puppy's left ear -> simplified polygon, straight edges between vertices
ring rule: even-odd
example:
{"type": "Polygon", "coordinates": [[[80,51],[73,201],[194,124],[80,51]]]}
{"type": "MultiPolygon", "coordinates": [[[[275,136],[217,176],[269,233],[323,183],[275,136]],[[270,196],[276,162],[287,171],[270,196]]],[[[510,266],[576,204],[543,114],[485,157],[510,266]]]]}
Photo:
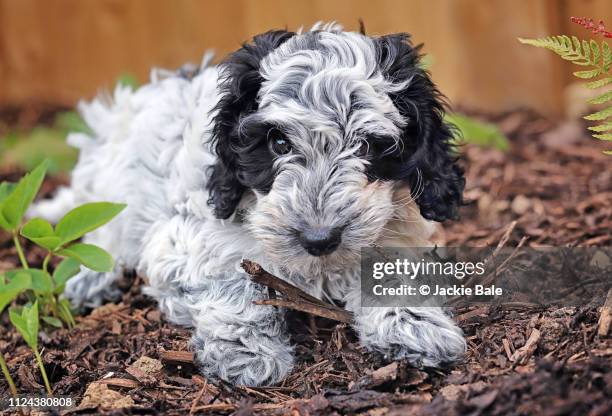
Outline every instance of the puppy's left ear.
{"type": "Polygon", "coordinates": [[[217,163],[212,167],[208,181],[209,203],[213,208],[216,217],[222,219],[230,217],[235,210],[247,188],[243,180],[244,176],[241,167],[244,163],[242,151],[245,146],[239,128],[241,119],[258,110],[257,96],[263,81],[260,71],[261,61],[276,48],[292,37],[295,33],[282,30],[268,32],[255,36],[251,42],[243,44],[241,48],[229,55],[221,65],[220,82],[220,98],[216,107],[216,114],[213,120],[212,145],[217,157],[217,163]]]}
{"type": "Polygon", "coordinates": [[[462,203],[462,195],[465,184],[463,170],[458,166],[452,143],[452,127],[444,122],[445,105],[444,98],[439,92],[425,69],[420,64],[420,45],[415,47],[411,44],[409,34],[394,34],[373,39],[376,44],[379,67],[387,80],[400,87],[393,90],[389,95],[397,109],[407,122],[402,135],[403,146],[399,178],[409,183],[413,197],[419,206],[421,214],[427,219],[441,222],[450,219],[456,219],[458,215],[458,208],[462,203]]]}

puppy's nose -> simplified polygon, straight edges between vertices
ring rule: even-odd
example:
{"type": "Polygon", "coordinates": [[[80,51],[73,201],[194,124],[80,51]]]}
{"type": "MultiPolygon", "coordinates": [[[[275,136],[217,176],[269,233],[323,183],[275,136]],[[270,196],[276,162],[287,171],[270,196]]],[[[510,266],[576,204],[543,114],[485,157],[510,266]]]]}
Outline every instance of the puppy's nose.
{"type": "Polygon", "coordinates": [[[314,256],[322,256],[332,253],[340,245],[341,239],[342,229],[338,227],[334,228],[330,227],[312,227],[300,233],[299,238],[300,243],[308,253],[314,256]]]}

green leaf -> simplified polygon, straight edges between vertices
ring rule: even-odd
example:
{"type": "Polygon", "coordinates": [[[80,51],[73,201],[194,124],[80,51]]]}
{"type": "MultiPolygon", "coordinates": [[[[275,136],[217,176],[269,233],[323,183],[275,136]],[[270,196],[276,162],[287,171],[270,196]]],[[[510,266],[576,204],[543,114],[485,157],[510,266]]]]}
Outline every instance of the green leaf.
{"type": "Polygon", "coordinates": [[[31,269],[18,269],[7,272],[7,276],[10,282],[19,274],[25,274],[29,275],[31,280],[31,284],[30,289],[34,291],[38,295],[47,295],[53,293],[53,284],[50,275],[42,270],[29,268],[31,269]]]}
{"type": "Polygon", "coordinates": [[[58,328],[62,328],[63,326],[62,321],[54,317],[48,316],[44,316],[40,318],[48,324],[54,327],[58,328]]]}
{"type": "Polygon", "coordinates": [[[572,36],[572,40],[574,48],[577,54],[580,55],[581,53],[581,45],[580,41],[576,36],[572,36]]]}
{"type": "Polygon", "coordinates": [[[612,130],[612,122],[606,122],[608,123],[600,124],[602,125],[588,127],[589,130],[597,132],[603,132],[612,130]]]}
{"type": "Polygon", "coordinates": [[[74,209],[69,212],[60,220],[55,229],[55,233],[61,240],[62,245],[75,240],[81,237],[85,234],[107,223],[123,210],[127,206],[124,204],[117,204],[106,202],[98,202],[85,204],[74,209]]]}
{"type": "Polygon", "coordinates": [[[590,63],[586,62],[575,62],[576,61],[581,61],[584,59],[580,56],[570,55],[561,55],[561,58],[565,60],[571,61],[575,61],[573,62],[578,65],[587,65],[590,63]]]}
{"type": "Polygon", "coordinates": [[[65,111],[57,114],[55,121],[55,126],[60,129],[70,133],[77,132],[84,133],[90,135],[92,135],[91,129],[87,125],[81,116],[75,111],[65,111]]]}
{"type": "Polygon", "coordinates": [[[0,184],[0,205],[15,188],[16,184],[8,182],[3,182],[1,183],[0,184]]]}
{"type": "Polygon", "coordinates": [[[38,302],[35,302],[34,305],[28,306],[24,306],[21,311],[21,314],[17,313],[14,309],[9,309],[9,314],[10,320],[32,350],[37,350],[38,342],[39,319],[38,316],[38,302]]]}
{"type": "Polygon", "coordinates": [[[457,113],[452,114],[446,114],[445,120],[458,128],[461,136],[463,142],[474,144],[483,147],[492,147],[506,152],[510,147],[509,142],[505,135],[493,124],[483,122],[457,113]]]}
{"type": "Polygon", "coordinates": [[[7,283],[4,282],[4,278],[0,278],[0,314],[4,309],[5,307],[23,291],[31,288],[32,284],[31,278],[29,274],[25,273],[16,273],[16,275],[7,283]]]}
{"type": "Polygon", "coordinates": [[[594,69],[581,71],[577,71],[573,73],[576,77],[583,79],[590,79],[595,77],[601,74],[601,70],[598,68],[594,69]]]}
{"type": "Polygon", "coordinates": [[[605,103],[611,100],[612,100],[612,91],[608,91],[596,97],[589,99],[587,102],[591,104],[600,104],[605,103]]]}
{"type": "Polygon", "coordinates": [[[612,77],[605,77],[598,80],[589,82],[586,83],[585,86],[590,89],[596,89],[607,85],[612,83],[612,77]]]}
{"type": "Polygon", "coordinates": [[[2,213],[1,204],[0,205],[0,228],[10,232],[11,231],[11,226],[7,220],[4,217],[2,213]]]}
{"type": "Polygon", "coordinates": [[[67,323],[71,327],[77,325],[72,314],[70,302],[65,298],[59,300],[58,305],[58,311],[60,316],[63,321],[67,323]]]}
{"type": "Polygon", "coordinates": [[[595,40],[590,40],[590,45],[591,51],[593,55],[593,63],[597,65],[599,62],[600,55],[599,46],[595,40]]]}
{"type": "Polygon", "coordinates": [[[584,115],[584,119],[589,120],[596,121],[603,120],[611,116],[612,116],[612,107],[609,107],[605,109],[595,113],[585,116],[584,115]]]}
{"type": "Polygon", "coordinates": [[[42,218],[33,218],[24,225],[21,230],[21,235],[32,241],[38,245],[50,251],[56,250],[60,242],[60,237],[55,236],[52,225],[42,218]]]}
{"type": "Polygon", "coordinates": [[[612,63],[612,52],[607,42],[606,41],[602,41],[602,64],[605,72],[608,72],[610,68],[610,64],[612,63]]]}
{"type": "Polygon", "coordinates": [[[590,52],[589,43],[585,40],[582,41],[583,52],[586,60],[589,61],[590,61],[590,52]]]}
{"type": "Polygon", "coordinates": [[[608,141],[612,141],[612,133],[606,133],[602,134],[593,134],[593,137],[598,139],[601,140],[608,141]]]}
{"type": "Polygon", "coordinates": [[[66,283],[69,279],[77,274],[80,270],[80,262],[72,258],[66,258],[58,265],[53,274],[53,279],[56,286],[54,292],[56,294],[62,294],[66,283]]]}
{"type": "Polygon", "coordinates": [[[114,263],[111,255],[104,250],[94,245],[81,243],[76,243],[58,252],[58,254],[64,256],[72,258],[76,260],[88,268],[95,271],[102,272],[108,272],[113,269],[114,263]]]}
{"type": "Polygon", "coordinates": [[[46,160],[30,173],[23,177],[18,183],[11,193],[3,200],[1,212],[4,219],[5,219],[11,230],[16,230],[20,224],[27,209],[35,197],[44,179],[48,164],[46,160]]]}

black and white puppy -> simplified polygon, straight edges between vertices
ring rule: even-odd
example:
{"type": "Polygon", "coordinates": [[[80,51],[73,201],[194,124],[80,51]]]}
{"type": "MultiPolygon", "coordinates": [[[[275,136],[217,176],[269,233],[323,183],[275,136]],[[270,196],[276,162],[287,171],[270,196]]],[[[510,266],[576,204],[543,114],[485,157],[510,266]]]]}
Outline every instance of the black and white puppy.
{"type": "Polygon", "coordinates": [[[444,107],[439,92],[419,63],[419,48],[412,46],[406,34],[373,37],[346,31],[333,25],[320,25],[307,32],[270,31],[255,37],[218,66],[203,66],[194,77],[153,73],[151,83],[136,90],[118,86],[113,97],[101,97],[79,106],[92,134],[72,134],[68,140],[82,151],[70,187],[61,189],[54,200],[39,203],[31,214],[56,220],[76,203],[105,200],[128,203],[128,209],[108,225],[86,239],[109,250],[118,261],[113,273],[98,274],[85,269],[68,283],[67,294],[75,304],[97,305],[117,294],[113,282],[125,269],[135,269],[148,279],[147,293],[155,297],[169,321],[193,328],[193,346],[204,375],[244,385],[269,385],[280,381],[291,371],[294,361],[281,309],[252,304],[266,295],[262,288],[248,280],[238,265],[244,257],[258,262],[271,272],[319,298],[340,302],[355,314],[355,328],[363,345],[394,359],[405,358],[417,365],[437,366],[460,359],[466,347],[461,331],[440,308],[366,308],[360,306],[360,248],[370,246],[428,246],[436,223],[456,216],[464,185],[463,174],[451,152],[451,130],[443,121],[444,107]]]}

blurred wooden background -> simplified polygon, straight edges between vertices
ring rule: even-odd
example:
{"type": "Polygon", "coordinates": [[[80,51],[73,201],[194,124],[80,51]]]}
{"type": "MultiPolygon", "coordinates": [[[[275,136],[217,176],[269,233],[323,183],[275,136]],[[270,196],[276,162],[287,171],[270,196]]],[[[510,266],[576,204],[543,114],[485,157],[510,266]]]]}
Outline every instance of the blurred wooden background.
{"type": "Polygon", "coordinates": [[[441,89],[454,103],[473,109],[501,111],[519,107],[531,107],[550,115],[560,115],[564,112],[563,91],[570,78],[569,65],[551,53],[518,44],[516,37],[538,37],[550,34],[573,33],[586,37],[590,35],[588,31],[569,22],[569,16],[585,16],[605,20],[612,29],[612,0],[294,0],[228,0],[222,1],[172,0],[0,0],[0,104],[19,105],[27,103],[56,103],[72,105],[80,98],[89,98],[102,88],[109,88],[121,73],[132,73],[145,82],[151,66],[174,68],[187,61],[198,62],[206,49],[214,48],[220,57],[237,48],[241,42],[258,33],[274,28],[309,26],[319,20],[335,20],[352,30],[358,28],[358,19],[363,18],[369,34],[383,34],[404,31],[412,33],[416,42],[425,42],[425,51],[433,57],[432,72],[441,89]]]}

